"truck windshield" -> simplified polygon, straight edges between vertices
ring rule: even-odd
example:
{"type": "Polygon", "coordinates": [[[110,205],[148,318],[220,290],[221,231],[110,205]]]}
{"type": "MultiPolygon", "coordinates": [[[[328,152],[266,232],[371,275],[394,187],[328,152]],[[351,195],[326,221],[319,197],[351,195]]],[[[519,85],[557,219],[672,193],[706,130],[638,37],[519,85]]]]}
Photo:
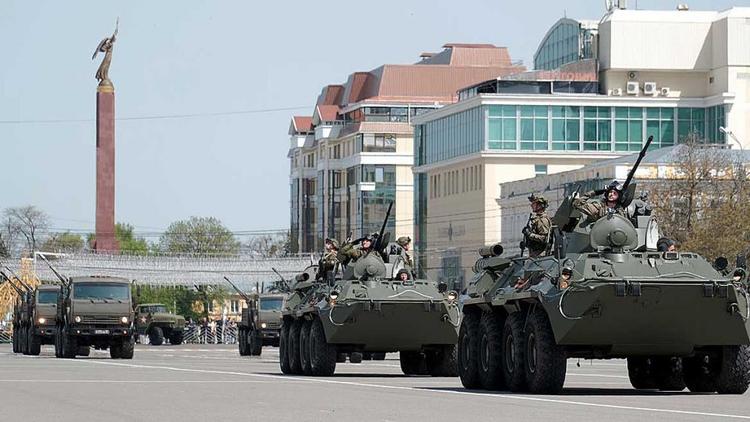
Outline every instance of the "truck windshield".
{"type": "Polygon", "coordinates": [[[129,300],[129,286],[126,284],[104,283],[82,283],[78,284],[75,284],[73,290],[73,298],[78,299],[111,300],[129,300]]]}
{"type": "Polygon", "coordinates": [[[166,306],[162,305],[159,305],[155,306],[144,306],[140,308],[140,312],[143,313],[168,313],[166,306]]]}
{"type": "Polygon", "coordinates": [[[48,304],[57,303],[58,293],[59,292],[55,291],[45,290],[47,291],[39,290],[37,297],[37,303],[44,304],[48,304]]]}
{"type": "Polygon", "coordinates": [[[260,310],[281,310],[282,306],[283,300],[282,298],[260,298],[260,310]]]}

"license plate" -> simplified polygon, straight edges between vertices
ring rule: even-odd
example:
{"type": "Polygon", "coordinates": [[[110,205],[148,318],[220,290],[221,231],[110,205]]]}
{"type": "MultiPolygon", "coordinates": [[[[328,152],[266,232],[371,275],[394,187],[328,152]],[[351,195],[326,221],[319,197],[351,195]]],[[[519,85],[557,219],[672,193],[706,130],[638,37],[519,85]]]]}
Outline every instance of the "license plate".
{"type": "Polygon", "coordinates": [[[94,330],[94,334],[108,334],[111,332],[108,330],[94,330]]]}

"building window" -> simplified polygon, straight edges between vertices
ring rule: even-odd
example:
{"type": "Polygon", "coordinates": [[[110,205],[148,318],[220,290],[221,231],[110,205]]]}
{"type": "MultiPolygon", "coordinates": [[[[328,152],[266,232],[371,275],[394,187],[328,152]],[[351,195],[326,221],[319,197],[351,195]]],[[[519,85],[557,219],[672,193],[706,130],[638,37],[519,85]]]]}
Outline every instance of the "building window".
{"type": "Polygon", "coordinates": [[[674,108],[654,108],[646,108],[646,140],[650,136],[654,137],[652,145],[656,148],[674,145],[674,108]]]}
{"type": "Polygon", "coordinates": [[[230,305],[230,312],[233,313],[238,313],[240,312],[239,301],[237,300],[231,300],[230,305]]]}
{"type": "Polygon", "coordinates": [[[488,124],[489,128],[488,141],[488,145],[489,149],[513,150],[517,149],[516,139],[517,117],[517,106],[489,106],[489,120],[488,124]]]}
{"type": "Polygon", "coordinates": [[[521,150],[548,150],[548,106],[520,106],[520,146],[521,150]]]}
{"type": "Polygon", "coordinates": [[[643,108],[639,107],[615,107],[615,151],[640,151],[643,143],[643,108]]]}
{"type": "Polygon", "coordinates": [[[357,152],[396,152],[396,139],[395,135],[389,134],[361,134],[357,136],[357,152]]]}
{"type": "Polygon", "coordinates": [[[720,129],[721,127],[725,127],[726,113],[724,104],[707,108],[707,124],[706,137],[710,140],[716,143],[725,143],[726,141],[725,134],[720,129]]]}
{"type": "Polygon", "coordinates": [[[580,151],[580,109],[576,106],[551,106],[552,118],[552,150],[580,151]]]}
{"type": "Polygon", "coordinates": [[[534,168],[535,174],[535,176],[546,175],[548,174],[548,165],[546,164],[535,164],[534,168]]]}
{"type": "Polygon", "coordinates": [[[611,111],[610,107],[584,107],[584,112],[583,149],[586,151],[612,151],[611,138],[611,111]]]}
{"type": "Polygon", "coordinates": [[[696,137],[698,141],[702,142],[706,140],[705,123],[705,109],[701,108],[677,108],[678,126],[678,142],[685,142],[688,136],[692,135],[696,137]]]}

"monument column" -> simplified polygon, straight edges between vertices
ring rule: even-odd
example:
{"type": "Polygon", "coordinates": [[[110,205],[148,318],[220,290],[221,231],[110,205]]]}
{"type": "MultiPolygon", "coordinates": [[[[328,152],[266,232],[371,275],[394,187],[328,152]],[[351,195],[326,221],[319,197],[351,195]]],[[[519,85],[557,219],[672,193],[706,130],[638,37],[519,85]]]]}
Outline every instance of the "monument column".
{"type": "Polygon", "coordinates": [[[101,84],[97,87],[96,100],[96,209],[96,244],[95,249],[102,252],[119,250],[114,236],[115,226],[115,102],[114,87],[110,84],[101,84]]]}

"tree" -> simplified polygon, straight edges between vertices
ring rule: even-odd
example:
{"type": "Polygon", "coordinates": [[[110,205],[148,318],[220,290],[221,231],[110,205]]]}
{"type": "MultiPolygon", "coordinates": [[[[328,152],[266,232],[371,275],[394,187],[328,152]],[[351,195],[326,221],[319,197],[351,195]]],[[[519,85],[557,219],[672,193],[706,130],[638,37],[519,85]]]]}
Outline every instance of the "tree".
{"type": "Polygon", "coordinates": [[[84,241],[81,235],[68,232],[62,233],[54,233],[50,234],[48,239],[42,244],[42,250],[49,252],[58,252],[69,253],[80,252],[84,246],[84,241]]]}
{"type": "Polygon", "coordinates": [[[136,238],[134,235],[134,229],[132,225],[124,223],[117,223],[115,227],[115,235],[118,242],[120,251],[136,255],[146,255],[149,251],[149,246],[147,242],[144,238],[136,238]]]}
{"type": "Polygon", "coordinates": [[[11,228],[21,234],[25,239],[28,250],[32,252],[37,250],[37,245],[41,234],[45,232],[48,227],[48,215],[34,206],[28,205],[29,206],[11,208],[5,209],[5,215],[11,228]]]}
{"type": "Polygon", "coordinates": [[[0,258],[8,258],[10,257],[10,253],[9,249],[4,240],[3,237],[2,233],[0,233],[0,258]]]}
{"type": "Polygon", "coordinates": [[[285,256],[289,254],[290,245],[289,244],[289,232],[272,235],[265,235],[255,236],[250,239],[246,245],[246,247],[252,254],[264,257],[274,257],[285,256]]]}
{"type": "Polygon", "coordinates": [[[218,254],[234,254],[238,252],[240,244],[229,230],[218,219],[211,217],[191,217],[187,220],[172,222],[160,239],[160,246],[163,251],[181,253],[218,254]]]}

